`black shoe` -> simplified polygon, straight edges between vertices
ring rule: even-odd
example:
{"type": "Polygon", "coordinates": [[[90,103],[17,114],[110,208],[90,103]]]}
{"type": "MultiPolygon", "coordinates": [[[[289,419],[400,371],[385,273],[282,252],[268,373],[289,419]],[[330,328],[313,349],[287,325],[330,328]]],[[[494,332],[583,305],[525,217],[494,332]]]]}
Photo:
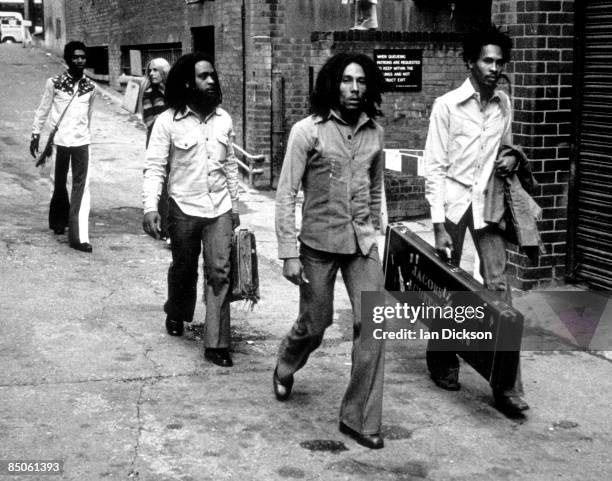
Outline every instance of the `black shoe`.
{"type": "Polygon", "coordinates": [[[524,411],[528,410],[529,406],[522,398],[517,395],[507,395],[494,393],[494,407],[503,414],[511,419],[524,418],[524,411]]]}
{"type": "Polygon", "coordinates": [[[54,234],[59,235],[63,235],[65,232],[65,227],[54,227],[53,230],[54,234]]]}
{"type": "Polygon", "coordinates": [[[93,249],[91,245],[91,244],[84,242],[86,243],[72,243],[71,242],[70,247],[76,250],[88,253],[91,253],[93,249]]]}
{"type": "Polygon", "coordinates": [[[169,317],[171,316],[167,316],[165,324],[166,324],[166,328],[168,333],[172,336],[182,336],[184,329],[184,325],[182,320],[176,320],[169,317]]]}
{"type": "Polygon", "coordinates": [[[273,375],[273,387],[275,395],[277,400],[282,401],[286,401],[289,397],[291,393],[292,388],[294,381],[294,379],[292,375],[286,380],[284,382],[279,379],[277,372],[277,368],[275,368],[273,375]]]}
{"type": "Polygon", "coordinates": [[[373,449],[380,449],[384,447],[384,441],[383,437],[379,434],[362,434],[354,430],[340,421],[339,426],[340,432],[349,436],[355,440],[359,444],[368,448],[373,449]]]}
{"type": "Polygon", "coordinates": [[[450,391],[458,391],[461,386],[457,379],[457,373],[448,373],[447,375],[441,376],[430,374],[431,378],[437,386],[443,389],[450,391]]]}
{"type": "Polygon", "coordinates": [[[204,355],[205,359],[210,361],[215,364],[222,367],[232,367],[233,363],[228,349],[226,348],[212,349],[214,348],[205,348],[205,352],[204,355]]]}

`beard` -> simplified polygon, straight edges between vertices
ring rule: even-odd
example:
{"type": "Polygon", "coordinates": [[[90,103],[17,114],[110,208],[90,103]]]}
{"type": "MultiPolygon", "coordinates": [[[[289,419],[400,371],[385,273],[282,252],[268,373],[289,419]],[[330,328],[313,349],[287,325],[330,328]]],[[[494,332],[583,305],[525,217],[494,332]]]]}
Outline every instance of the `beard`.
{"type": "Polygon", "coordinates": [[[209,111],[215,108],[221,103],[220,92],[216,86],[205,91],[202,91],[198,89],[192,89],[192,102],[204,111],[209,111]]]}

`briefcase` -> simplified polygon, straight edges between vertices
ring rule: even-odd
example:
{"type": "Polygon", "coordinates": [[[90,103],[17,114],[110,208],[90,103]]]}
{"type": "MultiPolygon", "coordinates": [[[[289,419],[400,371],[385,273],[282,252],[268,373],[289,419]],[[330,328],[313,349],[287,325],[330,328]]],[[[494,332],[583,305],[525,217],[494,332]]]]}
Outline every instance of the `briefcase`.
{"type": "Polygon", "coordinates": [[[260,299],[259,290],[258,268],[255,235],[247,229],[238,229],[233,235],[230,259],[230,302],[241,300],[250,301],[253,306],[260,299]]]}
{"type": "MultiPolygon", "coordinates": [[[[458,354],[488,381],[494,389],[506,389],[513,386],[517,374],[523,328],[523,316],[520,312],[504,302],[499,293],[487,290],[468,273],[441,258],[433,247],[407,228],[400,225],[387,227],[384,258],[385,288],[389,291],[428,291],[427,295],[442,304],[448,301],[449,293],[462,291],[476,303],[485,306],[485,315],[481,321],[471,320],[485,325],[471,325],[469,329],[485,329],[494,333],[494,340],[453,340],[446,342],[451,344],[452,350],[458,354]]],[[[435,343],[430,342],[428,349],[436,348],[435,343]]]]}

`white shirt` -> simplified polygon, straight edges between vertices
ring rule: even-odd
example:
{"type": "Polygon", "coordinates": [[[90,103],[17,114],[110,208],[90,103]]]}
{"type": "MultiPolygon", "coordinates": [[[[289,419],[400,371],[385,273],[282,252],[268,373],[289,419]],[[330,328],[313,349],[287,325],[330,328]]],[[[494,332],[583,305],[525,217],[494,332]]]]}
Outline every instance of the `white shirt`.
{"type": "Polygon", "coordinates": [[[511,131],[512,115],[510,99],[502,90],[495,90],[493,96],[483,110],[479,95],[468,78],[460,87],[438,98],[433,105],[424,155],[424,161],[426,181],[426,197],[430,205],[432,223],[443,223],[447,217],[452,223],[458,223],[471,204],[475,229],[485,228],[484,215],[484,202],[487,185],[492,174],[499,149],[502,144],[511,145],[511,131]]]}
{"type": "Polygon", "coordinates": [[[87,145],[91,143],[91,132],[90,127],[96,88],[95,84],[89,78],[83,77],[79,80],[75,80],[67,71],[47,80],[41,102],[36,112],[31,133],[40,134],[49,115],[51,128],[53,128],[73,97],[75,85],[78,81],[78,92],[70,104],[66,113],[62,119],[54,139],[54,143],[61,146],[70,147],[87,145]]]}
{"type": "Polygon", "coordinates": [[[232,144],[234,136],[232,120],[225,110],[218,108],[203,121],[197,114],[187,107],[186,112],[177,112],[173,109],[169,109],[159,115],[154,124],[146,154],[144,171],[143,194],[144,213],[156,211],[163,181],[166,175],[166,165],[170,163],[170,172],[168,182],[168,194],[185,214],[198,217],[213,218],[230,211],[238,213],[238,168],[232,144]]]}

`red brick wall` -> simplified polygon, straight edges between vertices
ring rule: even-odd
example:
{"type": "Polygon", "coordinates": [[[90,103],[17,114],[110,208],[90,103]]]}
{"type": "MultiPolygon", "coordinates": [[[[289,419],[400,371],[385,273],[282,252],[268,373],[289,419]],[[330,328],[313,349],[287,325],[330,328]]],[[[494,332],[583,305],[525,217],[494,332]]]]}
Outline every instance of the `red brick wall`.
{"type": "Polygon", "coordinates": [[[516,276],[516,283],[520,288],[542,287],[561,282],[565,274],[565,263],[570,130],[573,57],[573,0],[493,0],[492,19],[497,24],[507,26],[514,43],[513,60],[508,69],[513,85],[514,122],[513,126],[514,142],[523,146],[528,156],[532,159],[531,166],[540,185],[534,198],[544,210],[543,219],[539,225],[547,254],[541,257],[538,266],[531,266],[525,257],[514,250],[510,252],[510,273],[516,276]]]}

